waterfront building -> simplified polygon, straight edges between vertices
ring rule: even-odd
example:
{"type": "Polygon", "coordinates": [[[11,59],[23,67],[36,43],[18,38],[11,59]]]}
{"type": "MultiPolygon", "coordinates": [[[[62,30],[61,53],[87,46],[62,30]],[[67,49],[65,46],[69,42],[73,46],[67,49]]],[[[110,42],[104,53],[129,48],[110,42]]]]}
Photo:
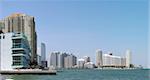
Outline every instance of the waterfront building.
{"type": "Polygon", "coordinates": [[[19,13],[15,13],[9,16],[4,18],[5,19],[0,20],[1,25],[3,25],[3,27],[2,31],[5,33],[13,32],[18,33],[22,33],[26,36],[29,43],[29,44],[31,51],[31,62],[38,61],[36,60],[37,56],[36,52],[37,46],[37,35],[35,29],[35,23],[34,18],[35,17],[31,16],[25,14],[19,13]]]}
{"type": "Polygon", "coordinates": [[[78,68],[84,68],[85,60],[81,58],[82,59],[78,59],[78,68]]]}
{"type": "Polygon", "coordinates": [[[128,50],[126,52],[126,67],[129,68],[131,63],[131,52],[132,51],[128,50]]]}
{"type": "Polygon", "coordinates": [[[103,66],[103,59],[102,50],[98,49],[96,52],[96,65],[98,68],[103,66]]]}
{"type": "MultiPolygon", "coordinates": [[[[65,57],[66,57],[70,54],[65,53],[62,53],[62,59],[61,64],[62,62],[62,68],[65,68],[65,57]]],[[[61,60],[61,59],[60,58],[60,60],[61,60]]],[[[61,67],[60,66],[60,68],[61,68],[61,67]]]]}
{"type": "Polygon", "coordinates": [[[102,51],[101,50],[97,50],[96,57],[96,61],[97,59],[96,64],[97,65],[99,65],[97,66],[99,69],[99,66],[102,67],[110,67],[121,68],[125,68],[125,67],[129,68],[131,63],[131,51],[129,50],[126,51],[126,57],[125,58],[123,57],[113,55],[113,53],[112,52],[108,52],[108,54],[102,54],[102,51]],[[103,64],[100,64],[101,63],[103,64]]]}
{"type": "Polygon", "coordinates": [[[73,68],[76,64],[76,58],[77,60],[76,55],[75,57],[72,53],[71,55],[68,55],[68,56],[64,58],[64,65],[65,63],[64,67],[67,68],[73,68]]]}
{"type": "Polygon", "coordinates": [[[85,63],[90,62],[90,57],[86,56],[84,56],[84,59],[85,63]]]}
{"type": "Polygon", "coordinates": [[[61,54],[58,54],[58,68],[63,68],[64,64],[62,63],[64,63],[63,54],[59,53],[61,54]]]}
{"type": "Polygon", "coordinates": [[[39,46],[37,49],[37,63],[40,67],[41,65],[41,48],[39,46]]]}
{"type": "Polygon", "coordinates": [[[41,43],[40,47],[37,48],[37,62],[39,66],[43,67],[43,68],[47,66],[46,55],[46,47],[44,43],[41,43]]]}
{"type": "Polygon", "coordinates": [[[56,68],[54,69],[59,68],[73,68],[76,64],[76,56],[75,56],[72,54],[63,53],[57,52],[52,52],[50,58],[50,68],[56,68]]]}
{"type": "Polygon", "coordinates": [[[46,61],[46,47],[44,43],[41,43],[41,61],[46,61]]]}
{"type": "Polygon", "coordinates": [[[41,65],[42,60],[41,62],[41,56],[37,54],[37,62],[40,67],[41,65]]]}
{"type": "Polygon", "coordinates": [[[64,68],[69,68],[70,67],[69,62],[69,56],[68,56],[64,58],[64,68]]]}
{"type": "Polygon", "coordinates": [[[50,67],[52,67],[57,68],[58,66],[58,54],[60,54],[60,52],[52,52],[50,58],[50,67]]]}
{"type": "Polygon", "coordinates": [[[0,63],[0,69],[1,71],[6,70],[20,69],[23,68],[29,68],[30,66],[29,67],[31,56],[31,50],[29,46],[29,44],[27,40],[27,38],[24,34],[20,33],[6,33],[4,34],[0,34],[0,60],[1,58],[0,63]]]}
{"type": "Polygon", "coordinates": [[[49,67],[47,65],[47,61],[41,61],[41,64],[43,68],[49,67]]]}
{"type": "Polygon", "coordinates": [[[103,66],[108,67],[116,67],[121,66],[121,57],[119,56],[115,56],[111,54],[104,54],[103,57],[103,66]]]}
{"type": "Polygon", "coordinates": [[[121,66],[124,67],[126,66],[126,58],[121,58],[121,66]]]}
{"type": "Polygon", "coordinates": [[[47,67],[46,54],[46,47],[44,43],[41,43],[41,51],[40,49],[41,53],[40,51],[41,55],[41,64],[43,65],[41,65],[43,68],[47,67]]]}
{"type": "Polygon", "coordinates": [[[88,62],[84,64],[84,68],[90,68],[90,69],[95,67],[93,62],[88,62]]]}

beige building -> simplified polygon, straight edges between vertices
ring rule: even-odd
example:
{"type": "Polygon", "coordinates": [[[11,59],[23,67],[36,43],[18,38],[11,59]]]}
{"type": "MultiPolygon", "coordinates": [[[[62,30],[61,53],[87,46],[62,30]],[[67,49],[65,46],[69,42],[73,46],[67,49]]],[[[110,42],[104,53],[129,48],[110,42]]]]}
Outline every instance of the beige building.
{"type": "Polygon", "coordinates": [[[76,58],[77,60],[76,56],[75,56],[71,54],[72,55],[68,55],[68,56],[64,58],[64,67],[67,68],[73,68],[76,64],[76,58]]]}
{"type": "Polygon", "coordinates": [[[35,17],[24,14],[19,13],[15,13],[13,14],[12,14],[9,16],[5,18],[0,21],[1,25],[3,25],[3,27],[2,31],[5,33],[9,32],[24,33],[26,35],[29,42],[29,43],[31,50],[31,59],[32,63],[35,59],[36,62],[37,53],[36,55],[37,43],[37,37],[35,29],[35,23],[34,18],[35,17]]]}

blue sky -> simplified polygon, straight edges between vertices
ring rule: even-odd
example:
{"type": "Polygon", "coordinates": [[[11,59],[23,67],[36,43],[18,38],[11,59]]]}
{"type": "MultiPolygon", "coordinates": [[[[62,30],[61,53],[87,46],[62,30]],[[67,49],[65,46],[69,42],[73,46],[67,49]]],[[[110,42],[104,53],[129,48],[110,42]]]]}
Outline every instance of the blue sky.
{"type": "Polygon", "coordinates": [[[113,52],[114,55],[124,56],[125,54],[126,49],[131,49],[132,51],[132,62],[137,65],[142,64],[140,65],[146,66],[148,62],[147,63],[148,56],[147,58],[148,52],[148,1],[146,0],[93,0],[95,1],[90,0],[86,1],[87,0],[56,0],[58,1],[50,0],[37,0],[39,1],[31,0],[33,1],[27,0],[21,0],[23,1],[16,0],[8,1],[10,0],[0,1],[0,19],[1,19],[11,14],[16,12],[25,13],[27,14],[35,17],[37,34],[38,34],[38,45],[41,41],[42,42],[46,43],[47,51],[47,55],[49,55],[52,51],[56,51],[67,52],[72,53],[76,55],[80,58],[84,56],[90,56],[92,59],[92,61],[95,61],[95,53],[96,49],[101,49],[106,53],[109,51],[113,52]]]}

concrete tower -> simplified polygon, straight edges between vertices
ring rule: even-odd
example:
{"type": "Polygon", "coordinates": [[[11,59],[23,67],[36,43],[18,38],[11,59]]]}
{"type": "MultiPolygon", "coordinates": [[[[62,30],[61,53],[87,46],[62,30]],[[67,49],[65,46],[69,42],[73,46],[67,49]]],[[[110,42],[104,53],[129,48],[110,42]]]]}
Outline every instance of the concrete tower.
{"type": "Polygon", "coordinates": [[[131,63],[131,52],[132,51],[128,50],[126,52],[126,67],[129,68],[131,63]]]}
{"type": "Polygon", "coordinates": [[[44,43],[41,43],[41,61],[46,61],[46,47],[44,43]]]}
{"type": "Polygon", "coordinates": [[[98,49],[96,52],[96,66],[98,67],[102,67],[103,65],[102,52],[102,50],[98,49]]]}

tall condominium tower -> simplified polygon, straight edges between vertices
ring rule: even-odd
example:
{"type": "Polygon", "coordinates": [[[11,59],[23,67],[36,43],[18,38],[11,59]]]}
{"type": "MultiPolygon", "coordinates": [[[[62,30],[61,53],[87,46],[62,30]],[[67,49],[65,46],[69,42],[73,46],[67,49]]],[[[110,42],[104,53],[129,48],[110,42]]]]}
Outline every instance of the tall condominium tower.
{"type": "Polygon", "coordinates": [[[64,62],[63,58],[63,54],[59,53],[61,54],[58,54],[58,66],[57,64],[58,68],[63,68],[63,62],[64,62]]]}
{"type": "Polygon", "coordinates": [[[76,60],[77,60],[76,56],[75,56],[71,54],[72,55],[68,55],[68,56],[64,58],[64,67],[67,68],[73,68],[76,64],[76,60]]]}
{"type": "Polygon", "coordinates": [[[96,66],[98,67],[102,67],[103,65],[103,58],[102,60],[103,56],[102,58],[102,52],[99,48],[96,52],[96,66]]]}
{"type": "Polygon", "coordinates": [[[126,67],[128,67],[129,69],[131,62],[131,52],[132,51],[128,50],[126,52],[126,67]]]}
{"type": "Polygon", "coordinates": [[[58,64],[58,55],[61,53],[57,52],[53,53],[55,52],[51,53],[50,60],[50,66],[56,68],[57,68],[58,64]]]}
{"type": "Polygon", "coordinates": [[[53,68],[71,68],[75,66],[76,65],[76,61],[77,57],[72,54],[69,54],[57,52],[52,52],[50,58],[50,67],[53,68]]]}
{"type": "Polygon", "coordinates": [[[46,61],[46,47],[44,43],[41,43],[41,61],[46,61]]]}
{"type": "Polygon", "coordinates": [[[0,21],[1,25],[3,25],[3,29],[1,30],[5,33],[10,32],[21,33],[25,34],[26,37],[27,35],[27,39],[29,43],[29,45],[31,49],[31,62],[36,61],[37,53],[36,55],[37,43],[37,37],[35,29],[35,23],[34,18],[35,17],[24,14],[19,13],[15,13],[1,20],[0,21]]]}

